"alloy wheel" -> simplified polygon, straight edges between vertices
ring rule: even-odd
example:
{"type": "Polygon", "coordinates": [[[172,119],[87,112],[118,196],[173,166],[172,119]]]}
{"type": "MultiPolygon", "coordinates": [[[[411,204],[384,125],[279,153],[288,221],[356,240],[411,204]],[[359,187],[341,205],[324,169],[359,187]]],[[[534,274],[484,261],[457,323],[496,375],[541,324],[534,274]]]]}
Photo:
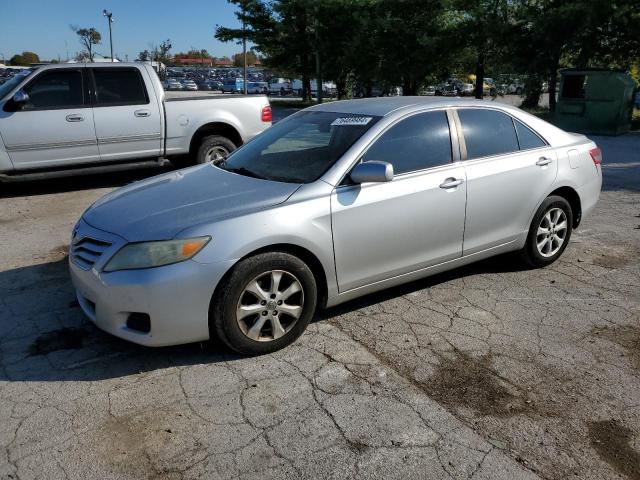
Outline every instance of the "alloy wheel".
{"type": "Polygon", "coordinates": [[[292,274],[283,270],[271,270],[256,277],[247,284],[239,298],[236,310],[236,319],[241,330],[245,336],[255,341],[266,342],[276,340],[290,331],[297,322],[302,314],[304,305],[304,292],[301,282],[292,274]]]}
{"type": "Polygon", "coordinates": [[[546,258],[554,256],[561,248],[565,241],[567,235],[568,229],[567,217],[564,211],[560,208],[550,208],[544,215],[541,220],[537,230],[536,239],[537,248],[540,255],[546,258]]]}
{"type": "Polygon", "coordinates": [[[205,155],[205,162],[208,163],[210,162],[217,163],[220,161],[225,159],[229,154],[228,150],[221,146],[213,146],[208,149],[205,155]]]}

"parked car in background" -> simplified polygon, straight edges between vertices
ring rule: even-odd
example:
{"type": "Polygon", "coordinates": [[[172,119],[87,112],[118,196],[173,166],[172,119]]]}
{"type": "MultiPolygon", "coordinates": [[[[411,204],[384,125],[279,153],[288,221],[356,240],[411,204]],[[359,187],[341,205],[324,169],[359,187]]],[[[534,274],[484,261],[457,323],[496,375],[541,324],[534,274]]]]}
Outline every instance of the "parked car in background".
{"type": "Polygon", "coordinates": [[[222,83],[222,91],[225,93],[244,93],[244,83],[243,79],[239,78],[226,78],[222,83]]]}
{"type": "Polygon", "coordinates": [[[178,81],[174,79],[169,79],[168,81],[167,79],[167,84],[168,90],[175,90],[173,91],[183,90],[183,84],[178,81]]]}
{"type": "Polygon", "coordinates": [[[436,88],[435,86],[429,86],[424,89],[423,95],[430,96],[435,96],[436,88]]]}
{"type": "Polygon", "coordinates": [[[133,165],[149,165],[171,159],[183,162],[200,163],[223,157],[271,125],[271,111],[268,100],[262,96],[235,98],[208,96],[192,98],[167,98],[157,75],[150,65],[142,63],[110,63],[46,65],[27,76],[15,76],[0,87],[0,180],[34,179],[46,177],[129,168],[133,165]],[[96,85],[88,95],[84,88],[87,84],[96,85]]]}
{"type": "Polygon", "coordinates": [[[74,229],[69,258],[71,276],[81,308],[96,325],[109,333],[139,344],[157,346],[202,341],[215,336],[240,354],[271,353],[295,341],[304,331],[318,308],[333,306],[367,294],[507,252],[518,252],[530,267],[549,266],[563,254],[573,231],[597,203],[602,181],[600,149],[587,137],[565,132],[512,106],[471,100],[397,97],[336,102],[315,106],[283,120],[222,161],[155,177],[111,192],[88,208],[74,229]]]}
{"type": "Polygon", "coordinates": [[[195,82],[196,85],[198,90],[201,90],[208,91],[212,90],[209,82],[202,80],[195,82]]]}
{"type": "Polygon", "coordinates": [[[277,95],[282,96],[288,95],[292,93],[292,87],[291,83],[288,79],[277,77],[275,77],[270,80],[268,85],[269,93],[273,95],[277,95]]]}
{"type": "Polygon", "coordinates": [[[196,91],[198,90],[198,86],[196,84],[193,80],[183,80],[182,83],[183,90],[192,91],[196,91]]]}
{"type": "Polygon", "coordinates": [[[247,93],[252,94],[267,94],[269,91],[268,84],[265,82],[248,82],[247,91],[247,93]]]}
{"type": "Polygon", "coordinates": [[[470,83],[460,83],[459,87],[459,95],[462,96],[474,96],[475,91],[475,87],[474,84],[470,83]]]}

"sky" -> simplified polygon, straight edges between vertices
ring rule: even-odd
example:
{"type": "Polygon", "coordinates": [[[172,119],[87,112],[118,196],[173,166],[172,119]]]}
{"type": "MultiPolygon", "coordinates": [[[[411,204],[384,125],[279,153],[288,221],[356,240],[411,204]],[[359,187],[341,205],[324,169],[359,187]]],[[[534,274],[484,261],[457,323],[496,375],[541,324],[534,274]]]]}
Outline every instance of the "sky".
{"type": "Polygon", "coordinates": [[[34,51],[42,60],[59,59],[65,60],[68,54],[72,59],[81,49],[77,36],[70,30],[70,24],[88,28],[94,26],[102,35],[102,44],[97,46],[95,51],[109,57],[109,39],[107,19],[102,15],[103,8],[113,12],[113,32],[114,54],[123,60],[127,57],[133,61],[141,50],[150,49],[152,43],[158,44],[169,37],[173,46],[172,53],[187,51],[192,48],[208,50],[215,57],[229,56],[242,50],[241,46],[234,43],[221,43],[214,39],[216,25],[235,27],[238,23],[234,13],[236,7],[225,0],[25,0],[0,0],[0,61],[23,51],[34,51]]]}

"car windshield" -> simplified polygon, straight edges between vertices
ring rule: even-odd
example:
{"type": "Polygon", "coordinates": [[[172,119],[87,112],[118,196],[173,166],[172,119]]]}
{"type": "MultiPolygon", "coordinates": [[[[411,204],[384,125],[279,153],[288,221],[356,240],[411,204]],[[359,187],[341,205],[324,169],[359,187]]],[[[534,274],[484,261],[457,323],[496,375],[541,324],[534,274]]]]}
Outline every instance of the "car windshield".
{"type": "Polygon", "coordinates": [[[3,99],[11,90],[26,78],[31,75],[32,71],[29,75],[19,74],[15,75],[0,86],[0,99],[3,99]]]}
{"type": "Polygon", "coordinates": [[[278,123],[232,154],[219,166],[227,170],[244,175],[276,181],[292,183],[311,183],[321,176],[381,117],[346,113],[308,111],[300,113],[278,123]]]}

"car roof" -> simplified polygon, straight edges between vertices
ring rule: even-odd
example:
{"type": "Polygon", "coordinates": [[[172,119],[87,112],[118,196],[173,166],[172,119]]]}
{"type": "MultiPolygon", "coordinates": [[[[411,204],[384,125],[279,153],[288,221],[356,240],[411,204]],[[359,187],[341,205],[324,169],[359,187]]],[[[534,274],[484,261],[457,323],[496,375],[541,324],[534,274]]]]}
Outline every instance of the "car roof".
{"type": "Polygon", "coordinates": [[[395,96],[393,97],[368,98],[331,102],[311,107],[310,110],[344,113],[353,113],[378,116],[386,116],[401,109],[408,110],[416,110],[426,108],[461,107],[468,106],[495,106],[507,110],[511,107],[504,104],[489,103],[485,100],[467,99],[452,97],[412,96],[395,96]]]}

